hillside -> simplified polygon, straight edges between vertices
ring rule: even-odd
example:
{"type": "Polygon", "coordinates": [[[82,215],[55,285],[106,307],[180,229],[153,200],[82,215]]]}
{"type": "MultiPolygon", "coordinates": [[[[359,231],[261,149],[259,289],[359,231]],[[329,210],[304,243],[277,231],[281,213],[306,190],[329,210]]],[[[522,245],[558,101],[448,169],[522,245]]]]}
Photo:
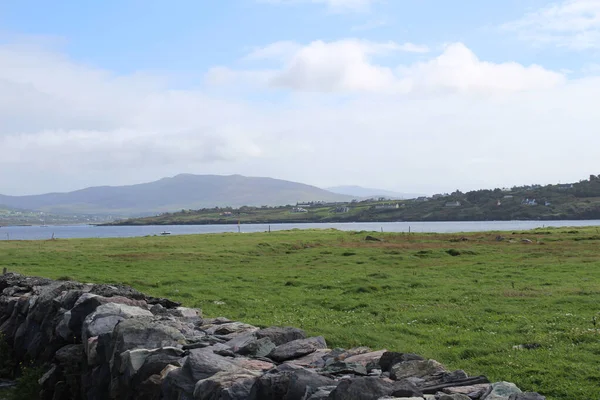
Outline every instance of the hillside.
{"type": "Polygon", "coordinates": [[[111,186],[93,187],[71,192],[23,196],[8,196],[0,195],[0,203],[10,207],[55,213],[72,214],[82,213],[127,216],[139,216],[177,210],[222,206],[238,207],[246,205],[258,206],[265,205],[275,206],[295,203],[299,201],[350,201],[353,197],[332,193],[316,187],[299,183],[269,178],[249,177],[238,175],[225,176],[180,174],[174,177],[162,179],[154,182],[125,186],[111,186]]]}
{"type": "Polygon", "coordinates": [[[165,214],[153,217],[125,220],[116,223],[127,225],[150,224],[223,224],[240,222],[244,223],[311,222],[335,222],[452,221],[519,220],[555,220],[600,219],[600,177],[590,176],[590,179],[571,184],[562,184],[542,186],[538,185],[515,187],[508,189],[480,190],[463,193],[459,191],[449,194],[441,194],[409,200],[379,201],[354,201],[347,203],[324,203],[300,204],[296,206],[266,207],[213,208],[165,214]]]}
{"type": "Polygon", "coordinates": [[[368,188],[359,186],[351,185],[347,185],[343,186],[339,186],[324,188],[327,190],[334,193],[342,194],[360,198],[375,198],[382,197],[400,199],[409,199],[418,197],[423,196],[423,194],[409,193],[403,193],[373,188],[368,188]]]}

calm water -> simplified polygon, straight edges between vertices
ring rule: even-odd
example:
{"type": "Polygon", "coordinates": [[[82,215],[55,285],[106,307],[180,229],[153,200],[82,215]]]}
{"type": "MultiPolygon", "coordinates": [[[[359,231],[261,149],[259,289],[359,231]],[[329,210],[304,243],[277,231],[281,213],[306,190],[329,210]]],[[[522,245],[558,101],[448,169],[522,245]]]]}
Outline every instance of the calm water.
{"type": "MultiPolygon", "coordinates": [[[[480,222],[402,222],[380,223],[318,223],[296,224],[242,224],[240,228],[242,233],[267,231],[270,227],[271,231],[297,229],[323,229],[332,228],[348,231],[362,231],[409,232],[430,232],[444,233],[463,232],[528,230],[541,227],[588,226],[600,226],[600,220],[581,220],[579,221],[502,221],[480,222]]],[[[69,238],[98,238],[121,237],[136,237],[150,235],[158,235],[167,230],[172,235],[238,232],[238,225],[197,225],[183,226],[179,225],[155,226],[105,226],[75,225],[73,226],[6,226],[0,227],[0,240],[42,240],[54,237],[62,239],[69,238]]]]}

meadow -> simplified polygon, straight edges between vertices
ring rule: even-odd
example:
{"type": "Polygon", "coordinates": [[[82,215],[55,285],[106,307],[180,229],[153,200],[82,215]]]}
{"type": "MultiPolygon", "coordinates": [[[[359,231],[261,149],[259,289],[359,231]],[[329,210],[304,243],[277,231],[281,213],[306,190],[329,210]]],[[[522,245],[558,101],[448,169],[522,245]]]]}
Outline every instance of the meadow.
{"type": "Polygon", "coordinates": [[[471,375],[485,374],[491,381],[504,380],[514,382],[523,390],[537,391],[552,399],[600,399],[600,228],[547,228],[523,232],[497,232],[454,234],[404,234],[307,230],[245,234],[225,234],[119,239],[83,239],[36,241],[0,241],[0,268],[25,274],[90,282],[126,284],[151,295],[172,298],[188,306],[202,308],[205,317],[224,316],[260,326],[297,326],[314,335],[324,335],[331,347],[366,346],[404,352],[413,352],[439,361],[453,369],[463,369],[471,375]],[[366,241],[367,234],[383,241],[366,241]]]}

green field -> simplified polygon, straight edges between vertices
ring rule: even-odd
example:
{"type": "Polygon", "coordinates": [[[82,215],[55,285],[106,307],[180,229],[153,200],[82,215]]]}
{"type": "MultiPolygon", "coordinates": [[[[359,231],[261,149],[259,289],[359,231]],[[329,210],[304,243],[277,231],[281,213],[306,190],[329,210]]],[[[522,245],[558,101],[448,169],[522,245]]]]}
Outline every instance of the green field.
{"type": "Polygon", "coordinates": [[[300,327],[312,334],[323,334],[331,346],[349,347],[362,345],[420,354],[437,360],[454,369],[465,369],[470,375],[484,374],[492,380],[511,380],[524,390],[537,391],[553,399],[600,399],[600,228],[559,228],[522,232],[455,234],[374,234],[384,242],[365,241],[366,232],[314,231],[295,231],[249,234],[221,234],[163,237],[37,241],[0,241],[0,267],[25,274],[89,282],[124,283],[150,294],[182,301],[185,305],[203,308],[205,316],[224,316],[257,325],[290,325],[300,327]],[[515,349],[519,345],[532,345],[533,349],[515,349]]]}

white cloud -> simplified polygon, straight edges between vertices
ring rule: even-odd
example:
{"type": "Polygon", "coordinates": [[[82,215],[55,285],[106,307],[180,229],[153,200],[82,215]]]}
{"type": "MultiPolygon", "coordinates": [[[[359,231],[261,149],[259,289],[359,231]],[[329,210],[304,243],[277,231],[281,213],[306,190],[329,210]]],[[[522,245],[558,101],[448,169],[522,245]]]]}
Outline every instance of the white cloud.
{"type": "Polygon", "coordinates": [[[523,39],[538,44],[548,44],[580,50],[600,47],[600,0],[566,0],[551,5],[526,15],[522,19],[502,25],[504,29],[516,32],[523,39]]]}
{"type": "Polygon", "coordinates": [[[366,92],[400,94],[442,92],[453,92],[486,94],[505,93],[548,88],[564,83],[565,79],[563,73],[551,71],[537,65],[525,66],[514,62],[496,63],[482,61],[462,43],[449,44],[441,54],[426,61],[395,67],[374,62],[373,56],[385,56],[395,52],[425,53],[429,50],[426,46],[388,42],[379,43],[349,39],[332,42],[316,41],[304,46],[285,42],[278,42],[254,51],[249,58],[254,59],[266,56],[281,63],[279,69],[236,71],[228,68],[212,70],[208,77],[211,82],[234,83],[251,82],[255,85],[263,85],[300,91],[323,92],[366,92]]]}
{"type": "Polygon", "coordinates": [[[597,172],[597,154],[600,138],[596,131],[600,118],[594,101],[600,91],[600,78],[569,79],[540,67],[481,61],[462,44],[449,45],[440,55],[417,55],[422,61],[397,67],[376,64],[374,60],[399,51],[397,44],[342,41],[335,44],[321,42],[300,47],[289,56],[269,55],[280,67],[264,74],[262,85],[275,84],[274,78],[287,78],[287,87],[297,87],[298,91],[236,93],[236,97],[213,97],[201,90],[171,90],[165,77],[144,74],[124,75],[84,65],[53,52],[18,46],[0,46],[0,193],[11,194],[67,190],[99,184],[123,184],[147,181],[183,172],[270,176],[325,186],[347,183],[409,191],[432,192],[537,182],[574,181],[597,172]],[[338,93],[321,93],[325,90],[342,91],[338,93]],[[307,93],[306,88],[314,88],[316,93],[307,93]]]}
{"type": "Polygon", "coordinates": [[[444,91],[450,91],[464,93],[481,93],[488,94],[517,92],[521,91],[552,88],[565,82],[565,77],[560,73],[551,71],[537,65],[525,66],[514,62],[500,63],[494,63],[482,61],[469,49],[461,43],[456,43],[446,47],[441,55],[429,61],[398,68],[399,87],[406,92],[412,92],[427,91],[431,92],[444,91]]]}

